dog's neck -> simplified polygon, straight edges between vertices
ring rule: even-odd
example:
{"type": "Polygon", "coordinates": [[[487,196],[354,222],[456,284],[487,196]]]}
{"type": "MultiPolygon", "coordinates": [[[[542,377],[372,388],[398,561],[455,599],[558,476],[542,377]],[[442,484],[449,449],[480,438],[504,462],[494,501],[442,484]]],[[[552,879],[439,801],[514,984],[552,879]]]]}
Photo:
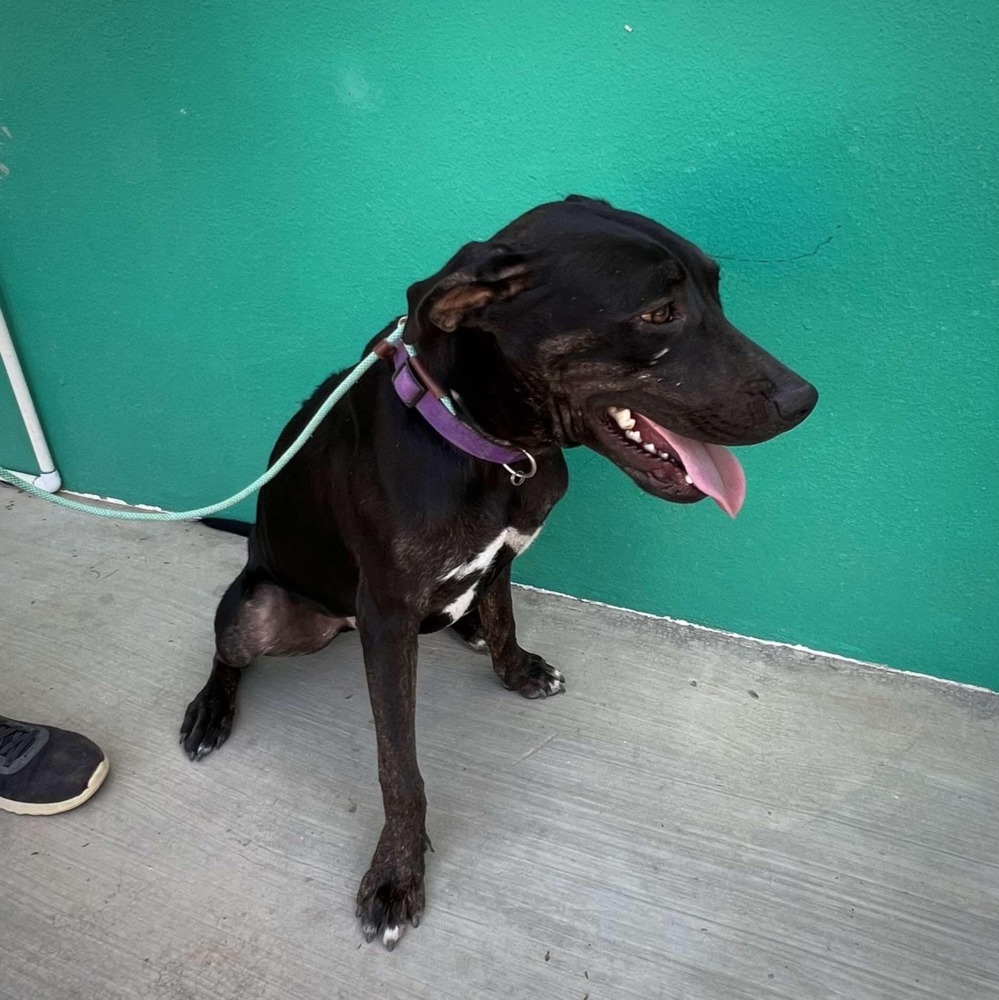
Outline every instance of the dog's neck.
{"type": "Polygon", "coordinates": [[[494,337],[480,330],[459,328],[455,332],[424,337],[416,347],[420,361],[437,383],[449,393],[460,414],[464,413],[482,430],[493,437],[533,451],[562,447],[561,435],[546,404],[537,398],[538,392],[514,367],[499,348],[494,337]]]}

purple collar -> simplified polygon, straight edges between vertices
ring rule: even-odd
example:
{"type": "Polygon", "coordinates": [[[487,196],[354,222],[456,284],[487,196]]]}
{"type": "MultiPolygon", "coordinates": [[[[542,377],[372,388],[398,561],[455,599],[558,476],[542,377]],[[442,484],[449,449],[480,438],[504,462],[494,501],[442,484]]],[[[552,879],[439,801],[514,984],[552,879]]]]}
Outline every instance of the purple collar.
{"type": "Polygon", "coordinates": [[[532,455],[525,450],[493,440],[462,421],[456,414],[453,403],[446,393],[428,373],[418,359],[402,341],[383,340],[374,346],[374,353],[392,364],[395,370],[392,380],[396,393],[406,406],[417,410],[439,435],[463,452],[489,462],[502,465],[510,474],[512,484],[518,486],[536,474],[537,464],[532,455]],[[526,472],[517,471],[510,465],[527,460],[528,468],[526,472]]]}

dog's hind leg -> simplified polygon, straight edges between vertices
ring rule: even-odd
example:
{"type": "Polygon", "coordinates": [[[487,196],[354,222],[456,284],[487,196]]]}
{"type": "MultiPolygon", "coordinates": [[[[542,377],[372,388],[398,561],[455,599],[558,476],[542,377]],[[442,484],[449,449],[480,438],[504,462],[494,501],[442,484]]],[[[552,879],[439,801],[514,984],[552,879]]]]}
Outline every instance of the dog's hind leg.
{"type": "Polygon", "coordinates": [[[180,741],[185,752],[192,760],[199,760],[223,744],[230,734],[235,713],[237,688],[242,672],[256,657],[264,655],[283,656],[314,652],[326,646],[338,632],[353,627],[353,620],[328,614],[316,605],[286,590],[270,580],[244,570],[230,586],[220,602],[215,619],[216,651],[209,680],[188,707],[180,731],[180,741]]]}
{"type": "Polygon", "coordinates": [[[197,761],[224,743],[230,734],[235,712],[236,692],[241,675],[242,667],[234,667],[222,662],[216,654],[209,680],[188,706],[180,731],[180,740],[184,751],[192,761],[197,761]]]}
{"type": "Polygon", "coordinates": [[[525,651],[517,641],[510,585],[510,567],[508,563],[500,572],[481,598],[477,609],[481,623],[482,635],[492,657],[493,667],[505,687],[529,698],[548,697],[565,691],[565,679],[561,672],[549,664],[539,655],[525,651]]]}
{"type": "Polygon", "coordinates": [[[478,608],[474,608],[452,624],[450,628],[462,641],[475,651],[481,653],[488,653],[488,646],[483,635],[481,618],[478,608]]]}

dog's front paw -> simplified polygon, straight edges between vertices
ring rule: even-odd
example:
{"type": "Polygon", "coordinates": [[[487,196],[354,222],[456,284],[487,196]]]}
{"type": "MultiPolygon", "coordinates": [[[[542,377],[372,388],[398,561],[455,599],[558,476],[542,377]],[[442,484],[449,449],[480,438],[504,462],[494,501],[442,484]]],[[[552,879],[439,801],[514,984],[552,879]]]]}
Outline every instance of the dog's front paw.
{"type": "Polygon", "coordinates": [[[387,857],[381,861],[378,851],[373,859],[371,867],[362,879],[358,892],[356,915],[360,918],[362,931],[368,943],[378,936],[387,950],[392,951],[400,939],[407,921],[415,928],[419,925],[425,902],[423,857],[414,863],[401,863],[397,858],[387,857]]]}
{"type": "Polygon", "coordinates": [[[505,686],[520,693],[524,697],[532,699],[549,697],[566,691],[565,678],[560,671],[546,662],[540,655],[526,652],[526,659],[516,672],[503,677],[505,686]]]}

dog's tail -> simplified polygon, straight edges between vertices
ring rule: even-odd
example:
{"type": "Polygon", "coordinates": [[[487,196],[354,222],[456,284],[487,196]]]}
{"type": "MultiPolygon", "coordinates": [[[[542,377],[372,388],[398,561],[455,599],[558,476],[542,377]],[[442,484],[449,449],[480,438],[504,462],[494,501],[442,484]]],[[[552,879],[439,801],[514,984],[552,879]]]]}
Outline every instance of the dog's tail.
{"type": "Polygon", "coordinates": [[[202,523],[213,529],[245,537],[249,537],[254,523],[235,519],[208,517],[200,519],[202,523]]]}

